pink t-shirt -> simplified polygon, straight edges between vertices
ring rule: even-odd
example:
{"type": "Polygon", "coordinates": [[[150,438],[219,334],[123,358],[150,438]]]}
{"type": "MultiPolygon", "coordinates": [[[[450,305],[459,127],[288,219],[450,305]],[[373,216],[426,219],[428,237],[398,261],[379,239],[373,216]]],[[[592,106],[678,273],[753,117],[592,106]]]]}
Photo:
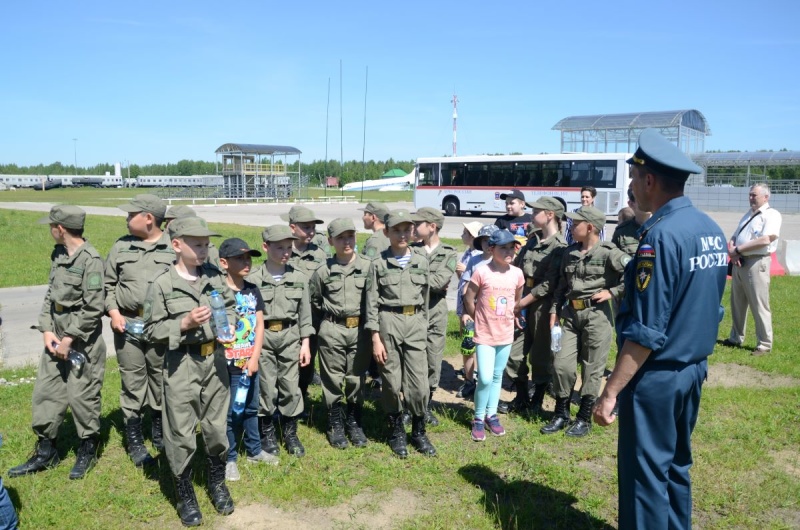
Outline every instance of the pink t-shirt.
{"type": "Polygon", "coordinates": [[[470,281],[478,287],[478,292],[475,309],[475,330],[474,343],[493,346],[507,345],[513,343],[515,297],[517,289],[524,285],[524,275],[518,267],[512,266],[505,272],[496,271],[491,263],[475,269],[470,281]]]}

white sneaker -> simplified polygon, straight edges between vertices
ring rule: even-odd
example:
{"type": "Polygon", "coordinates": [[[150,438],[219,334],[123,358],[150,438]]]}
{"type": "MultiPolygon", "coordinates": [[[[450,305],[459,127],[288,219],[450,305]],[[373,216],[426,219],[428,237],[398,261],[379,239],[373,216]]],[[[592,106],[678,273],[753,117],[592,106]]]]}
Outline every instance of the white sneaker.
{"type": "Polygon", "coordinates": [[[226,463],[226,468],[225,477],[226,481],[239,481],[241,477],[238,468],[236,461],[230,461],[226,463]]]}
{"type": "Polygon", "coordinates": [[[247,461],[250,463],[265,463],[271,465],[279,465],[279,458],[262,450],[260,453],[255,456],[247,456],[247,461]]]}

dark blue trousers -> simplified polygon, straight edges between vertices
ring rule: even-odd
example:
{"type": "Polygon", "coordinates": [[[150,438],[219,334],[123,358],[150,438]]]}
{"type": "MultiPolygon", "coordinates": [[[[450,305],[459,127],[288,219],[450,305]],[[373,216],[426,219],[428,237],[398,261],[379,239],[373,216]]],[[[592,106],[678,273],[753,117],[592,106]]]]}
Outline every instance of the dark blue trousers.
{"type": "Polygon", "coordinates": [[[691,435],[697,420],[703,382],[707,375],[707,360],[694,364],[659,362],[645,363],[619,397],[618,483],[619,487],[619,530],[638,529],[654,530],[665,529],[690,529],[692,506],[689,470],[692,464],[691,435]]]}

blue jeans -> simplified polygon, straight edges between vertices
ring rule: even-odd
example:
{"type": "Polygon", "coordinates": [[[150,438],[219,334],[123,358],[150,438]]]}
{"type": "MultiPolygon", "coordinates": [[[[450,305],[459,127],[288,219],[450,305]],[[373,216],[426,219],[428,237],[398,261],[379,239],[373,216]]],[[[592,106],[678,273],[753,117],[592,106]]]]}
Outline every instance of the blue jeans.
{"type": "Polygon", "coordinates": [[[258,428],[259,386],[259,378],[257,374],[250,378],[250,387],[248,392],[244,411],[240,414],[233,414],[233,405],[236,393],[239,385],[240,375],[230,374],[230,400],[227,421],[227,433],[229,448],[227,461],[237,461],[238,442],[244,430],[244,445],[248,456],[255,456],[261,453],[261,442],[258,428]]]}
{"type": "Polygon", "coordinates": [[[13,505],[11,499],[3,485],[2,479],[0,477],[0,530],[17,530],[19,523],[18,518],[13,505]]]}
{"type": "Polygon", "coordinates": [[[512,344],[493,346],[478,344],[476,348],[476,362],[477,370],[476,375],[477,383],[474,397],[475,411],[475,418],[480,420],[496,414],[500,395],[503,372],[507,364],[512,344]]]}

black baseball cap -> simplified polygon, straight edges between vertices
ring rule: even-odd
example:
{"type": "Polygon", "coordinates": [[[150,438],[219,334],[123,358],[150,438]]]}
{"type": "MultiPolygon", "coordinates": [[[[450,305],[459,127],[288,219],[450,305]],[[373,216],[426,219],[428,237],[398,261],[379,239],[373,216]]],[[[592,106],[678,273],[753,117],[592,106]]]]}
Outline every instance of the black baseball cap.
{"type": "Polygon", "coordinates": [[[259,257],[262,255],[260,251],[251,249],[245,241],[239,238],[228,238],[219,246],[219,258],[226,258],[235,257],[247,254],[253,257],[259,257]]]}
{"type": "Polygon", "coordinates": [[[517,189],[513,189],[509,192],[500,194],[500,200],[514,199],[518,199],[525,202],[525,197],[523,192],[517,189]]]}

